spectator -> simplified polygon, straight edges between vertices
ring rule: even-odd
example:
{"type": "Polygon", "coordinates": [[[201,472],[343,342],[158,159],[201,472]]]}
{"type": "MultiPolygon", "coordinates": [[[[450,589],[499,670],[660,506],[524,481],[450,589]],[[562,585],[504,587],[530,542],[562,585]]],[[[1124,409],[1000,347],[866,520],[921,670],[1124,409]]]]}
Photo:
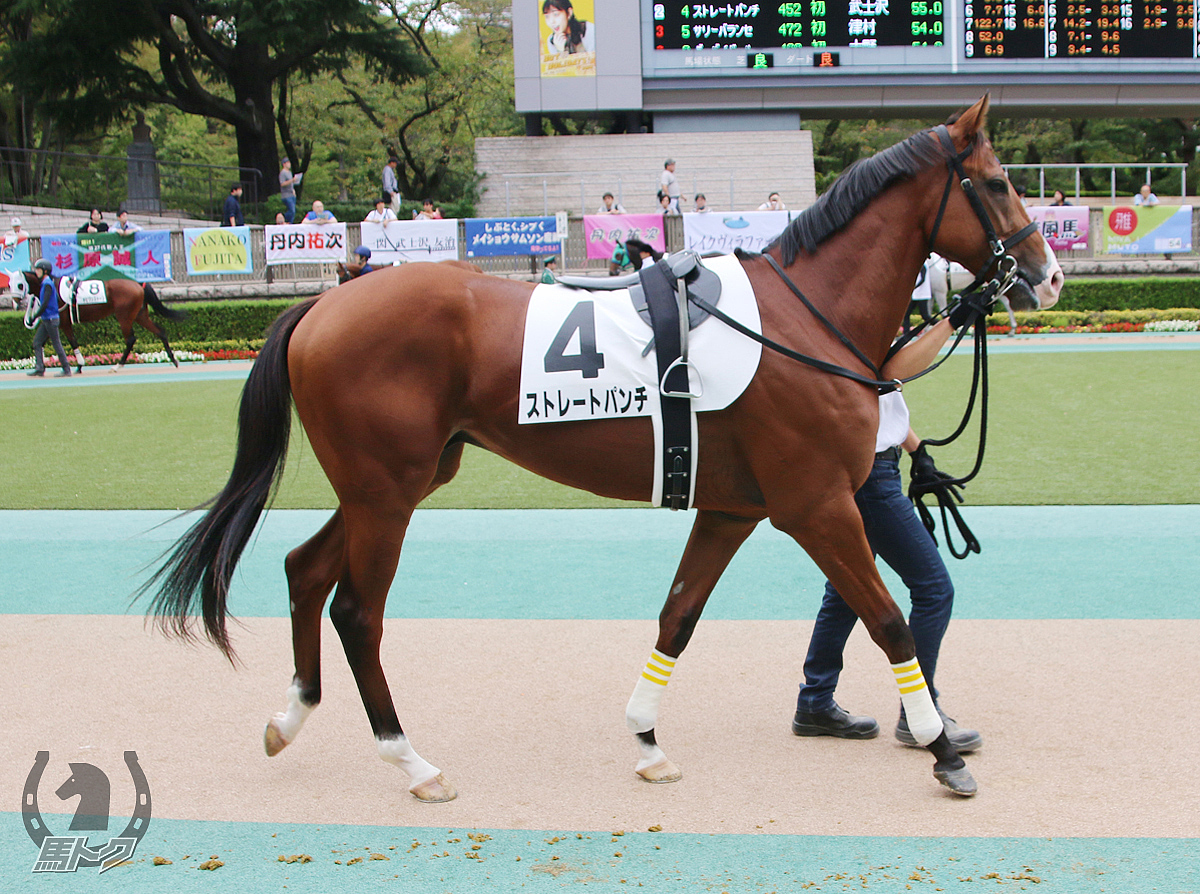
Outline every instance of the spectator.
{"type": "Polygon", "coordinates": [[[34,273],[40,284],[40,292],[38,310],[33,316],[37,323],[33,344],[35,367],[26,375],[36,377],[44,377],[45,367],[43,347],[49,339],[55,348],[60,364],[60,370],[54,375],[68,378],[71,374],[69,361],[63,348],[59,332],[59,301],[52,275],[52,267],[49,261],[43,258],[35,262],[34,273]]]}
{"type": "Polygon", "coordinates": [[[284,212],[277,212],[274,223],[277,225],[286,225],[290,222],[286,218],[284,212]]]}
{"type": "Polygon", "coordinates": [[[130,235],[142,230],[141,226],[128,220],[128,213],[123,206],[118,212],[118,222],[113,232],[123,235],[130,235]]]}
{"type": "Polygon", "coordinates": [[[707,207],[706,196],[702,193],[697,193],[694,200],[694,211],[697,213],[707,213],[712,210],[707,207]]]}
{"type": "Polygon", "coordinates": [[[382,172],[382,191],[384,199],[384,204],[390,206],[394,220],[398,215],[401,202],[397,173],[399,159],[395,156],[390,156],[382,172]]]}
{"type": "Polygon", "coordinates": [[[676,160],[668,158],[664,163],[664,170],[660,177],[660,186],[659,195],[661,204],[661,196],[666,195],[674,214],[680,213],[679,203],[680,199],[680,188],[675,174],[676,160]]]}
{"type": "Polygon", "coordinates": [[[22,220],[18,217],[11,218],[11,229],[4,235],[3,239],[4,245],[9,246],[15,245],[28,240],[29,234],[22,229],[22,220]]]}
{"type": "Polygon", "coordinates": [[[786,206],[782,201],[778,192],[771,192],[767,201],[759,205],[757,210],[764,211],[771,211],[786,210],[786,206]]]}
{"type": "Polygon", "coordinates": [[[1138,206],[1142,205],[1151,206],[1159,204],[1159,198],[1152,192],[1150,183],[1146,183],[1140,188],[1139,192],[1134,198],[1134,205],[1138,206]]]}
{"type": "Polygon", "coordinates": [[[369,262],[372,253],[370,249],[363,245],[359,245],[355,250],[355,256],[360,260],[347,263],[337,262],[337,268],[339,284],[369,273],[375,269],[369,262]]]}
{"type": "Polygon", "coordinates": [[[78,234],[108,232],[108,224],[103,219],[101,211],[97,208],[92,208],[90,214],[90,219],[77,230],[78,234]]]}
{"type": "Polygon", "coordinates": [[[635,270],[640,270],[646,260],[656,262],[663,257],[663,253],[655,250],[647,243],[636,239],[628,239],[625,244],[626,253],[635,270]]]}
{"type": "Polygon", "coordinates": [[[553,256],[546,259],[542,276],[540,282],[544,284],[555,284],[557,281],[556,275],[557,271],[557,258],[553,256]]]}
{"type": "Polygon", "coordinates": [[[363,222],[369,222],[384,225],[397,220],[396,214],[388,205],[388,200],[385,193],[385,195],[377,199],[375,203],[375,208],[366,215],[363,222]]]}
{"type": "Polygon", "coordinates": [[[595,49],[594,32],[589,22],[576,18],[571,0],[543,0],[542,9],[547,26],[551,32],[546,41],[547,54],[552,57],[562,54],[592,53],[595,49]]]}
{"type": "Polygon", "coordinates": [[[611,192],[606,192],[602,197],[602,204],[597,210],[596,214],[623,214],[627,212],[620,203],[616,202],[611,192]]]}
{"type": "Polygon", "coordinates": [[[280,195],[284,205],[283,222],[289,224],[294,222],[297,198],[295,188],[302,180],[303,173],[292,174],[290,158],[285,157],[281,161],[281,170],[279,174],[280,195]]]}
{"type": "Polygon", "coordinates": [[[222,216],[221,227],[233,227],[245,225],[239,199],[242,194],[242,186],[238,183],[231,184],[229,195],[225,198],[222,216]]]}
{"type": "Polygon", "coordinates": [[[669,196],[664,193],[659,193],[659,209],[662,214],[667,215],[675,215],[679,213],[672,204],[669,196]]]}
{"type": "Polygon", "coordinates": [[[1027,185],[1021,184],[1014,187],[1016,194],[1024,206],[1028,206],[1029,202],[1027,196],[1027,185]]]}
{"type": "Polygon", "coordinates": [[[1066,200],[1064,192],[1060,189],[1056,189],[1053,195],[1053,199],[1050,204],[1053,206],[1067,206],[1073,204],[1066,200]]]}
{"type": "Polygon", "coordinates": [[[422,204],[423,206],[421,211],[414,214],[414,219],[426,219],[430,220],[437,219],[442,219],[440,211],[436,209],[431,198],[425,198],[422,204]]]}
{"type": "Polygon", "coordinates": [[[311,210],[305,216],[302,223],[313,225],[324,225],[337,222],[336,217],[330,212],[325,209],[323,203],[319,200],[314,200],[311,210]]]}

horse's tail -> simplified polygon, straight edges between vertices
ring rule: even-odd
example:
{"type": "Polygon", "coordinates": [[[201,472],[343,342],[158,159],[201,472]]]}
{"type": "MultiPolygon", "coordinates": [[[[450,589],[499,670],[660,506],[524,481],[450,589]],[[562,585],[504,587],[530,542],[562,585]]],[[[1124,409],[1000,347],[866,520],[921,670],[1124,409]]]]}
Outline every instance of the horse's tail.
{"type": "Polygon", "coordinates": [[[179,321],[185,320],[188,314],[184,311],[176,310],[169,308],[163,303],[150,283],[143,284],[145,302],[158,314],[170,320],[179,321]]]}
{"type": "Polygon", "coordinates": [[[282,476],[290,437],[292,400],[287,361],[288,344],[297,325],[318,299],[314,298],[290,307],[275,321],[245,384],[240,403],[236,454],[228,482],[219,494],[198,508],[208,510],[173,547],[162,566],[139,591],[139,595],[157,589],[148,611],[165,633],[190,640],[195,638],[192,619],[199,609],[207,638],[234,662],[234,654],[226,628],[227,596],[233,572],[262,512],[273,497],[282,476]]]}

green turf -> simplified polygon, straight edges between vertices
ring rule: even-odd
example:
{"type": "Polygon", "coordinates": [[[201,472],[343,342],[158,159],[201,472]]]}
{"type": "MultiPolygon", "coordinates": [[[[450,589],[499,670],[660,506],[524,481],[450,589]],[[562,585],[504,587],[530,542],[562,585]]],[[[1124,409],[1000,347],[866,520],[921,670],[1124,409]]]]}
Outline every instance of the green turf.
{"type": "MultiPolygon", "coordinates": [[[[983,505],[1200,503],[1200,447],[1195,436],[1200,410],[1200,351],[1112,351],[1007,355],[992,358],[992,411],[987,460],[980,477],[967,488],[969,503],[983,505]]],[[[0,508],[118,509],[190,508],[217,492],[225,482],[232,456],[240,381],[215,381],[66,388],[20,388],[0,390],[0,441],[7,461],[0,465],[0,508]]],[[[426,503],[437,508],[563,508],[626,505],[550,483],[484,452],[468,448],[460,475],[426,503]]],[[[923,435],[945,435],[957,421],[965,400],[969,358],[953,358],[941,371],[905,389],[916,430],[923,435]]],[[[284,508],[332,507],[333,493],[303,439],[296,438],[277,505],[284,508]]],[[[957,446],[933,451],[939,466],[957,473],[966,471],[974,454],[974,437],[968,436],[957,446]]]]}

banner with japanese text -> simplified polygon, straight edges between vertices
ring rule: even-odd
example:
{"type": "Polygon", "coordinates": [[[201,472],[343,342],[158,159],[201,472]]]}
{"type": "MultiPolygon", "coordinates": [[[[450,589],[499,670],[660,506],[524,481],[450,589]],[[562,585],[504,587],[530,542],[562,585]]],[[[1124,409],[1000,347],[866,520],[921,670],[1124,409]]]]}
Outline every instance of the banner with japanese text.
{"type": "Polygon", "coordinates": [[[465,219],[465,257],[470,258],[477,257],[556,254],[561,251],[562,244],[558,237],[556,217],[550,216],[489,219],[465,219]]]}
{"type": "Polygon", "coordinates": [[[253,272],[253,261],[251,247],[250,227],[185,228],[183,232],[188,275],[229,274],[249,274],[253,272]]]}
{"type": "Polygon", "coordinates": [[[1192,206],[1158,205],[1144,206],[1106,206],[1102,208],[1102,252],[1112,254],[1136,254],[1190,252],[1192,248],[1192,206]]]}
{"type": "Polygon", "coordinates": [[[427,261],[434,262],[458,259],[458,219],[428,220],[395,221],[384,224],[362,222],[361,227],[361,242],[372,251],[371,264],[376,267],[399,262],[427,261]]]}
{"type": "Polygon", "coordinates": [[[1073,249],[1084,249],[1088,247],[1089,223],[1090,208],[1086,206],[1063,206],[1031,206],[1026,209],[1032,220],[1038,223],[1040,232],[1054,252],[1073,249]]]}
{"type": "Polygon", "coordinates": [[[333,223],[322,225],[304,224],[282,225],[269,225],[264,228],[264,242],[266,263],[270,265],[290,263],[343,261],[347,259],[346,223],[333,223]]]}
{"type": "Polygon", "coordinates": [[[665,230],[662,213],[645,214],[623,214],[585,215],[583,219],[586,245],[586,255],[588,259],[611,259],[617,244],[632,238],[645,242],[657,251],[665,251],[665,230]]]}
{"type": "Polygon", "coordinates": [[[728,254],[739,248],[749,252],[760,252],[781,233],[790,221],[790,211],[765,211],[720,213],[716,212],[684,214],[684,247],[702,254],[714,252],[728,254]]]}
{"type": "Polygon", "coordinates": [[[28,238],[19,240],[5,240],[0,246],[0,289],[8,287],[11,278],[18,276],[23,271],[32,270],[32,264],[28,238]]]}
{"type": "Polygon", "coordinates": [[[72,276],[82,280],[131,279],[141,283],[167,281],[172,278],[171,267],[170,232],[144,230],[125,235],[115,233],[47,234],[41,237],[41,255],[51,261],[55,276],[72,276]]]}

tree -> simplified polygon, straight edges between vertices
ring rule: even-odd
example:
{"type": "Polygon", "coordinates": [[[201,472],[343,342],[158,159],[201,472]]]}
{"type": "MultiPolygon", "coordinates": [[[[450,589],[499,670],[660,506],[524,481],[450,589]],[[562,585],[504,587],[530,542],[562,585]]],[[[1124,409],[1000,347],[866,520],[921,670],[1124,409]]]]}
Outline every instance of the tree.
{"type": "MultiPolygon", "coordinates": [[[[42,32],[12,50],[18,87],[47,96],[46,109],[75,129],[102,128],[127,118],[133,108],[158,104],[229,123],[236,131],[239,164],[261,197],[277,191],[278,127],[288,145],[286,106],[290,81],[343,73],[360,60],[375,78],[396,84],[423,70],[425,62],[413,52],[407,35],[369,3],[351,0],[53,0],[57,7],[42,32]],[[148,45],[157,53],[153,65],[140,65],[139,50],[148,45]],[[284,115],[276,118],[276,89],[284,115]]],[[[44,0],[16,0],[18,6],[45,8],[44,0]]]]}

